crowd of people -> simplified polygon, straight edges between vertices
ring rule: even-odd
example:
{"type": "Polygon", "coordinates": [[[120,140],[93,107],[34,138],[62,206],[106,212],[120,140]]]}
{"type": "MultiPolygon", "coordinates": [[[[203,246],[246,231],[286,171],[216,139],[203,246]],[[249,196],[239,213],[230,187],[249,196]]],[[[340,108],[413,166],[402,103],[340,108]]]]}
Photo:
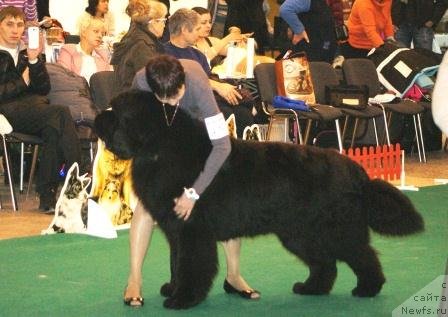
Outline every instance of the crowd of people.
{"type": "MultiPolygon", "coordinates": [[[[237,124],[237,133],[240,138],[244,128],[254,123],[253,104],[246,104],[237,86],[214,77],[211,68],[226,56],[227,48],[235,42],[242,43],[249,37],[255,37],[257,54],[263,54],[271,40],[272,31],[266,17],[268,2],[261,0],[230,0],[208,1],[208,8],[179,9],[169,17],[169,1],[143,0],[130,0],[125,10],[131,21],[127,32],[113,46],[112,52],[103,45],[103,36],[115,36],[115,20],[109,9],[109,0],[89,0],[84,12],[80,13],[77,24],[80,40],[78,44],[63,44],[56,62],[88,81],[95,72],[113,70],[116,77],[116,94],[132,89],[149,90],[163,103],[166,111],[174,111],[173,119],[178,108],[183,109],[192,117],[205,122],[213,147],[201,173],[186,193],[174,199],[173,211],[182,219],[187,220],[196,202],[212,181],[230,152],[230,141],[225,119],[234,113],[237,124]],[[232,27],[237,28],[240,32],[231,32],[232,27]]],[[[81,160],[80,142],[68,106],[50,104],[46,96],[50,90],[50,80],[45,64],[43,35],[38,49],[26,48],[26,26],[38,25],[43,26],[52,19],[48,0],[0,0],[0,64],[5,71],[0,76],[0,113],[4,115],[16,131],[40,136],[44,141],[35,187],[40,199],[39,210],[46,211],[54,209],[59,182],[57,171],[62,161],[68,166],[81,160]]],[[[378,48],[387,41],[399,41],[404,45],[431,49],[435,28],[448,6],[446,0],[355,0],[347,21],[343,20],[344,0],[280,0],[279,14],[289,26],[290,50],[307,52],[309,60],[332,62],[339,54],[346,58],[365,57],[372,48],[378,48]],[[348,30],[348,41],[338,41],[335,35],[335,27],[345,24],[348,30]]],[[[142,293],[142,267],[150,242],[154,223],[149,212],[139,203],[135,209],[130,232],[130,272],[124,294],[125,303],[132,306],[144,305],[142,293]]],[[[241,275],[239,265],[240,239],[223,242],[227,263],[227,274],[223,289],[247,299],[259,299],[260,293],[249,286],[241,275]]],[[[441,101],[446,94],[445,81],[436,83],[434,114],[443,131],[448,132],[446,114],[441,101]]],[[[172,285],[168,283],[161,292],[167,292],[172,285]]],[[[440,73],[446,77],[444,66],[440,73]]]]}

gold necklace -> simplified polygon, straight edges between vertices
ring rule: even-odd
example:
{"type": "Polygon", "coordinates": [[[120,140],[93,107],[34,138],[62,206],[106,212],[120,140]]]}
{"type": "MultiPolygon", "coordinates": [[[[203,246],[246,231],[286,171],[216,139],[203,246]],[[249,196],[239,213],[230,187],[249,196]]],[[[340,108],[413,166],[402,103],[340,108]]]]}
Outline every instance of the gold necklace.
{"type": "Polygon", "coordinates": [[[179,106],[179,101],[176,105],[176,106],[173,116],[172,116],[170,121],[169,122],[165,107],[165,103],[162,104],[164,114],[167,126],[170,127],[171,127],[172,124],[177,113],[179,106]]]}

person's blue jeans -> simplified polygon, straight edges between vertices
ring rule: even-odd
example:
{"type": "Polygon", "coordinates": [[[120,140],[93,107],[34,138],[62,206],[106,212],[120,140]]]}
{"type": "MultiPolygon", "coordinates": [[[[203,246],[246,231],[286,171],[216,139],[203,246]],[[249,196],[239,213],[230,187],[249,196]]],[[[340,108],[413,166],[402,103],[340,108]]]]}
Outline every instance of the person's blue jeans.
{"type": "Polygon", "coordinates": [[[434,33],[433,29],[424,26],[419,28],[412,25],[408,23],[404,23],[399,26],[399,28],[395,34],[395,39],[400,42],[404,44],[406,47],[410,47],[412,41],[415,48],[424,48],[432,51],[432,45],[434,37],[434,33]]]}

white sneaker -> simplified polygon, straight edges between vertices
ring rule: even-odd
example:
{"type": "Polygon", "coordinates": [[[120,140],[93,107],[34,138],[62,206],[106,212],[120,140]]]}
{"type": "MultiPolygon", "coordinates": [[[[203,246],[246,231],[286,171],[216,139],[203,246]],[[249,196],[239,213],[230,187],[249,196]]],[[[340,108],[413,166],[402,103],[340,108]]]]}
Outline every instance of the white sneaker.
{"type": "Polygon", "coordinates": [[[10,133],[14,130],[13,129],[6,117],[4,115],[0,114],[0,133],[1,135],[5,135],[10,133]]]}
{"type": "Polygon", "coordinates": [[[342,68],[343,63],[345,59],[344,56],[340,55],[339,55],[335,57],[333,61],[332,67],[336,69],[337,68],[342,68]]]}

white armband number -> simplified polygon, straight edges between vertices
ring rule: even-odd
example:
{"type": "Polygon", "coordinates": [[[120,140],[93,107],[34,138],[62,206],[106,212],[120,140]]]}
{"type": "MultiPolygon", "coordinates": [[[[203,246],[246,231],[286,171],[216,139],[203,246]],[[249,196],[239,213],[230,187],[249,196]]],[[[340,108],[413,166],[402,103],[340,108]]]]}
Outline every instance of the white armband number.
{"type": "Polygon", "coordinates": [[[206,127],[210,140],[214,140],[222,138],[229,135],[229,133],[227,125],[225,121],[224,117],[225,116],[221,113],[218,114],[204,119],[206,127]]]}

